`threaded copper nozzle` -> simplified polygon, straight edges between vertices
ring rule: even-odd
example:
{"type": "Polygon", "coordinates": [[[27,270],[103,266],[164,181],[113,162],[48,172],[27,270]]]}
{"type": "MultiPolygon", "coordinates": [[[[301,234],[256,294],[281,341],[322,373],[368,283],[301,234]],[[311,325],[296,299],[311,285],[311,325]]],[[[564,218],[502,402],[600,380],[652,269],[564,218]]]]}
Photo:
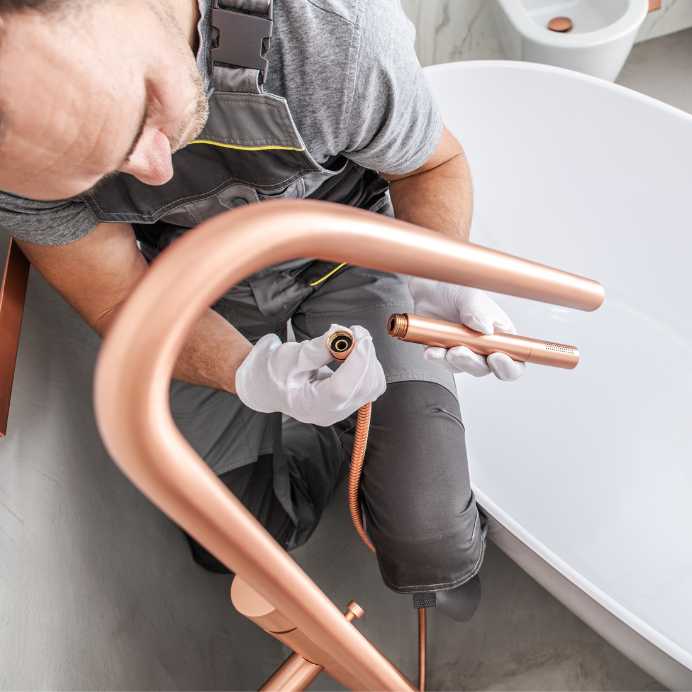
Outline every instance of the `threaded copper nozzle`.
{"type": "Polygon", "coordinates": [[[392,314],[388,320],[387,326],[389,334],[394,337],[401,338],[406,336],[408,329],[408,316],[405,314],[392,314]]]}
{"type": "Polygon", "coordinates": [[[350,331],[338,330],[327,336],[327,347],[330,353],[335,360],[342,361],[346,359],[353,349],[355,345],[355,341],[351,332],[350,331]]]}

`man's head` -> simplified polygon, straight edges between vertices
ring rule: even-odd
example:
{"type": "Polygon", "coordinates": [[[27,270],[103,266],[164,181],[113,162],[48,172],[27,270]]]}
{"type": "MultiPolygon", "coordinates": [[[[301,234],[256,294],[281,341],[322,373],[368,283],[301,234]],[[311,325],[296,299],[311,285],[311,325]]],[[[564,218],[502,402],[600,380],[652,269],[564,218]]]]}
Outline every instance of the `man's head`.
{"type": "Polygon", "coordinates": [[[131,174],[149,185],[166,183],[172,175],[171,153],[198,136],[207,118],[207,104],[202,83],[189,42],[171,10],[173,0],[0,0],[0,190],[26,197],[45,200],[64,199],[86,191],[107,175],[119,171],[131,174]]]}

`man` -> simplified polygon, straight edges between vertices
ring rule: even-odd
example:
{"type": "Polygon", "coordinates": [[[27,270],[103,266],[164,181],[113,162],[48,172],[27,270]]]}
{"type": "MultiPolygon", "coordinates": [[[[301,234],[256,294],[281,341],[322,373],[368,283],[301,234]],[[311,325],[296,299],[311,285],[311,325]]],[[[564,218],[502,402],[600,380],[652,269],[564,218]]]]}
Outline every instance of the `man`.
{"type": "MultiPolygon", "coordinates": [[[[446,129],[428,91],[413,49],[414,34],[396,0],[0,0],[0,226],[17,239],[31,262],[100,335],[104,333],[154,257],[184,233],[211,216],[239,205],[284,197],[328,200],[388,214],[457,238],[468,238],[472,206],[471,179],[461,146],[446,129]]],[[[390,339],[383,326],[392,312],[414,312],[459,321],[486,333],[514,328],[506,314],[481,291],[305,258],[266,269],[233,288],[201,317],[176,363],[170,404],[178,426],[200,455],[286,549],[306,542],[348,467],[357,407],[373,399],[373,419],[362,485],[363,514],[385,584],[399,593],[436,594],[439,603],[461,620],[470,616],[479,600],[478,574],[484,554],[486,527],[470,487],[462,422],[452,373],[515,379],[524,367],[499,352],[483,359],[464,348],[426,349],[390,339]],[[335,322],[352,326],[359,345],[343,365],[332,371],[323,338],[335,322]],[[290,319],[297,342],[285,342],[290,319]]],[[[194,559],[209,570],[226,569],[189,536],[194,559]]]]}

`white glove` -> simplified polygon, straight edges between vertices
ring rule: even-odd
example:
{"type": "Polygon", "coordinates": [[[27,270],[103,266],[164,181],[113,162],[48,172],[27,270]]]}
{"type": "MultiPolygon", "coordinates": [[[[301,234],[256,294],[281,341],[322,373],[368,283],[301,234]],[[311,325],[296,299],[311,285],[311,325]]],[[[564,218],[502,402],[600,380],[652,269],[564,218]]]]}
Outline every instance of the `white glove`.
{"type": "Polygon", "coordinates": [[[235,380],[236,392],[241,401],[252,410],[266,413],[281,412],[301,422],[327,426],[346,418],[363,405],[378,398],[387,389],[384,372],[376,356],[372,338],[368,331],[360,326],[350,327],[357,344],[348,357],[334,372],[325,366],[333,360],[326,344],[327,334],[342,327],[333,324],[325,335],[307,341],[282,343],[276,334],[268,334],[260,338],[237,370],[235,380]]]}
{"type": "MultiPolygon", "coordinates": [[[[416,314],[434,317],[463,324],[485,334],[492,334],[497,329],[505,332],[516,333],[516,329],[507,314],[488,296],[482,290],[411,276],[408,279],[410,290],[414,300],[416,314]]],[[[509,381],[518,379],[525,371],[525,364],[515,361],[506,354],[498,352],[485,357],[475,353],[464,345],[447,349],[439,347],[426,347],[424,354],[425,358],[445,365],[456,373],[466,372],[479,378],[492,372],[498,379],[509,381]]]]}

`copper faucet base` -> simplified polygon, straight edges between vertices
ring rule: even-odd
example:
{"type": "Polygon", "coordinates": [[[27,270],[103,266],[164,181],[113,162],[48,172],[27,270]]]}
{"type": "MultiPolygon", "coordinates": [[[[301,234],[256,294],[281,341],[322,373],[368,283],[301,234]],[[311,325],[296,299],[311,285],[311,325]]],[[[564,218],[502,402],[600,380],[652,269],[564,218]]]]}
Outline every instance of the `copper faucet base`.
{"type": "MultiPolygon", "coordinates": [[[[303,633],[290,619],[281,613],[247,583],[236,575],[231,586],[231,601],[238,612],[251,620],[267,633],[291,648],[294,652],[261,687],[262,690],[303,690],[325,669],[338,679],[350,681],[350,689],[358,689],[358,682],[344,666],[303,633]]],[[[365,611],[352,600],[348,605],[344,618],[349,623],[364,616],[365,611]]]]}

